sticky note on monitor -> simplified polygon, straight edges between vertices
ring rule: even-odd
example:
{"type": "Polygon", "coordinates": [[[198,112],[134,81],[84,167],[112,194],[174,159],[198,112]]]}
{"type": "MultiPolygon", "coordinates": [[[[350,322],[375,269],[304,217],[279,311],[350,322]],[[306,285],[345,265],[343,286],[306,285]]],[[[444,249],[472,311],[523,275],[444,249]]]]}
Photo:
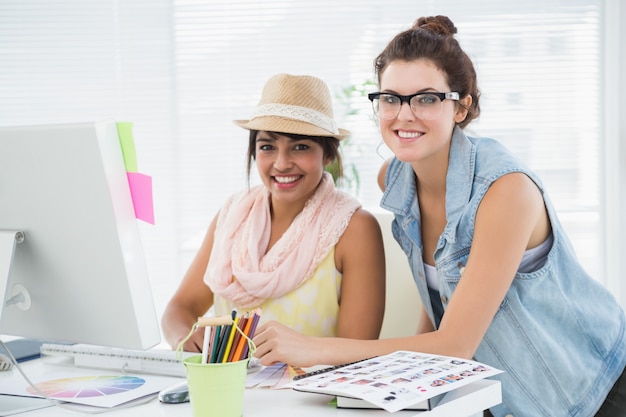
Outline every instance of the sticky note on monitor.
{"type": "Polygon", "coordinates": [[[117,122],[116,125],[120,143],[122,150],[126,172],[138,172],[136,152],[132,130],[132,122],[117,122]]]}
{"type": "Polygon", "coordinates": [[[152,178],[147,175],[135,172],[127,172],[128,180],[136,218],[154,225],[155,221],[154,220],[153,195],[152,190],[152,178]]]}

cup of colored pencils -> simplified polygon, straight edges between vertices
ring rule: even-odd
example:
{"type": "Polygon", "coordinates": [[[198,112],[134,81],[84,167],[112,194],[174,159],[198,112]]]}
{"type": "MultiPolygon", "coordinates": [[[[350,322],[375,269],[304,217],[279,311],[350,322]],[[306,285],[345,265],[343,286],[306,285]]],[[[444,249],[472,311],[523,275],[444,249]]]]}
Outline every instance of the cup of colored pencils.
{"type": "Polygon", "coordinates": [[[188,357],[182,361],[185,366],[192,412],[195,417],[214,415],[222,417],[238,417],[242,415],[244,389],[248,363],[257,348],[252,341],[260,316],[260,311],[255,310],[239,316],[234,310],[230,316],[210,317],[203,317],[198,319],[186,339],[180,343],[178,350],[182,352],[182,346],[191,335],[200,327],[204,327],[205,333],[202,354],[188,357]]]}

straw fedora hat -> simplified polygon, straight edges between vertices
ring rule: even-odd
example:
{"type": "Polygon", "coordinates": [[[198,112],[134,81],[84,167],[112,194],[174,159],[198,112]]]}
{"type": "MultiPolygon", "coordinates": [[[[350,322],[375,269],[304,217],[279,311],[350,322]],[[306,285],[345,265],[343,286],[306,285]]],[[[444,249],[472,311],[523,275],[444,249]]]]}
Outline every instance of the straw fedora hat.
{"type": "Polygon", "coordinates": [[[265,84],[259,104],[255,108],[249,120],[233,120],[235,124],[245,129],[314,136],[334,137],[340,140],[350,136],[350,131],[338,127],[334,119],[331,96],[327,85],[321,80],[315,77],[303,75],[297,76],[286,74],[277,74],[269,79],[265,84]]]}

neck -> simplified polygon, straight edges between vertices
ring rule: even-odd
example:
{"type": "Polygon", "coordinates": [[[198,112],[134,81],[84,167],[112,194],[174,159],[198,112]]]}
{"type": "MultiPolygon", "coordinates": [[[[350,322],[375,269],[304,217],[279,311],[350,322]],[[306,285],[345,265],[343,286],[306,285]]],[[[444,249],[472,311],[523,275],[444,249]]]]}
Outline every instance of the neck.
{"type": "Polygon", "coordinates": [[[270,212],[272,223],[285,223],[290,224],[293,220],[303,209],[306,201],[302,202],[295,202],[288,204],[282,202],[276,201],[270,198],[270,212]]]}
{"type": "Polygon", "coordinates": [[[448,165],[448,153],[440,153],[441,157],[434,156],[428,160],[411,163],[416,177],[416,181],[417,191],[419,195],[427,194],[433,197],[445,198],[446,186],[446,181],[448,165]]]}

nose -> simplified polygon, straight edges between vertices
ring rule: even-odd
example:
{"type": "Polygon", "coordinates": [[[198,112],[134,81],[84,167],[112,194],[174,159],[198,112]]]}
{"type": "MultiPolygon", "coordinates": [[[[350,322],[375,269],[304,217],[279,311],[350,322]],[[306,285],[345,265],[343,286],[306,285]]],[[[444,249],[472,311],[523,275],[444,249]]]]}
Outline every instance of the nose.
{"type": "Polygon", "coordinates": [[[409,103],[405,102],[402,102],[397,117],[397,119],[402,120],[415,120],[416,117],[409,103]]]}
{"type": "Polygon", "coordinates": [[[275,169],[282,172],[287,170],[291,167],[293,163],[290,152],[288,150],[280,149],[276,154],[273,165],[275,169]]]}

